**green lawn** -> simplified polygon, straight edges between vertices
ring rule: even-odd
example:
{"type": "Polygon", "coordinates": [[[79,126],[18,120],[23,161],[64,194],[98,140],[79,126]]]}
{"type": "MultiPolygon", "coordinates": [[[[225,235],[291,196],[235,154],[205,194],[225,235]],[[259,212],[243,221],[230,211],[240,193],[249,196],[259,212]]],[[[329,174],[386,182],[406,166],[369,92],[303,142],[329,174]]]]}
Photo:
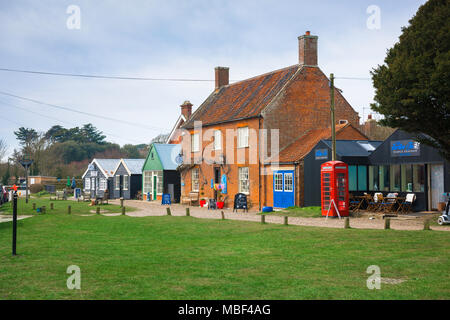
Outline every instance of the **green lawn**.
{"type": "MultiPolygon", "coordinates": [[[[18,215],[36,215],[37,213],[33,209],[33,203],[36,203],[36,208],[46,206],[46,214],[67,214],[69,204],[71,207],[71,214],[89,214],[91,210],[96,210],[96,207],[89,206],[89,202],[79,202],[68,200],[58,200],[50,201],[49,198],[44,197],[40,198],[30,198],[27,205],[24,198],[19,199],[18,204],[18,215]],[[51,210],[50,202],[54,204],[54,208],[55,209],[51,210]]],[[[118,213],[122,211],[119,205],[105,204],[104,205],[100,205],[100,209],[109,211],[106,213],[118,213]]],[[[0,207],[0,214],[12,214],[12,202],[9,202],[4,205],[0,207]]],[[[129,212],[136,210],[129,207],[125,209],[129,212]]]]}
{"type": "Polygon", "coordinates": [[[434,231],[408,231],[337,229],[260,224],[253,222],[211,220],[170,216],[137,218],[125,216],[112,217],[46,214],[18,221],[18,257],[11,257],[11,223],[0,223],[0,299],[447,299],[450,295],[450,276],[447,271],[450,264],[450,233],[434,231]],[[382,284],[381,290],[368,290],[366,286],[366,268],[371,265],[379,265],[383,277],[408,280],[400,284],[382,284]],[[68,265],[74,265],[81,267],[81,290],[69,290],[66,286],[68,265]]]}
{"type": "Polygon", "coordinates": [[[310,207],[291,207],[284,209],[280,211],[275,211],[268,213],[259,213],[262,214],[272,215],[279,216],[302,217],[307,218],[317,218],[322,217],[321,208],[322,207],[316,206],[312,206],[310,207]]]}

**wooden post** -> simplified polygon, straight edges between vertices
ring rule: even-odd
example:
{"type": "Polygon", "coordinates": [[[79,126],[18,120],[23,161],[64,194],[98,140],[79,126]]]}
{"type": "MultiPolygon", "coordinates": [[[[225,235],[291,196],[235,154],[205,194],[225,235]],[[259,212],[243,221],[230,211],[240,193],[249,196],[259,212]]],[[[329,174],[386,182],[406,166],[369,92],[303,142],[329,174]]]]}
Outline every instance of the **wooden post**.
{"type": "Polygon", "coordinates": [[[33,210],[36,210],[36,203],[31,204],[33,205],[33,210]]]}
{"type": "Polygon", "coordinates": [[[225,220],[225,216],[223,211],[221,211],[221,219],[224,220],[225,220]]]}
{"type": "Polygon", "coordinates": [[[46,211],[46,206],[42,206],[42,213],[44,213],[45,215],[46,211]]]}
{"type": "Polygon", "coordinates": [[[170,207],[167,207],[166,209],[168,217],[169,216],[171,216],[171,212],[170,207]]]}
{"type": "Polygon", "coordinates": [[[344,228],[346,229],[350,228],[350,222],[349,217],[345,217],[344,222],[344,228]]]}
{"type": "Polygon", "coordinates": [[[431,230],[430,225],[430,219],[426,218],[423,223],[423,230],[431,230]]]}
{"type": "Polygon", "coordinates": [[[122,198],[120,198],[120,207],[123,207],[124,205],[124,199],[122,198]]]}
{"type": "Polygon", "coordinates": [[[100,214],[100,208],[98,205],[96,208],[96,214],[100,214]]]}
{"type": "Polygon", "coordinates": [[[53,210],[54,210],[54,203],[50,203],[50,209],[53,210]]]}
{"type": "Polygon", "coordinates": [[[265,224],[265,215],[261,215],[261,223],[264,224],[265,224]]]}
{"type": "Polygon", "coordinates": [[[385,218],[385,222],[384,229],[390,229],[390,218],[385,218]]]}
{"type": "Polygon", "coordinates": [[[122,208],[122,215],[125,215],[125,212],[126,210],[124,205],[122,208]]]}
{"type": "Polygon", "coordinates": [[[71,207],[69,204],[68,209],[68,214],[71,214],[71,207]]]}
{"type": "Polygon", "coordinates": [[[288,225],[288,216],[284,216],[284,225],[288,225]]]}
{"type": "Polygon", "coordinates": [[[186,216],[190,216],[190,211],[189,207],[186,207],[186,216]]]}

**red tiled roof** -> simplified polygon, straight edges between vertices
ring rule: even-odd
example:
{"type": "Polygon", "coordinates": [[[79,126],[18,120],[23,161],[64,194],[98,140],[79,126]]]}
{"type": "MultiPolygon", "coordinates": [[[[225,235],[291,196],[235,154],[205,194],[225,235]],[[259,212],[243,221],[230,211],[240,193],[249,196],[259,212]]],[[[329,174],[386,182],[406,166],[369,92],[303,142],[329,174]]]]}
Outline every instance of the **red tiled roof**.
{"type": "Polygon", "coordinates": [[[278,70],[245,80],[221,87],[211,94],[194,113],[184,127],[192,129],[194,121],[202,121],[202,125],[207,125],[222,122],[254,117],[258,116],[261,112],[291,78],[301,66],[296,65],[278,70]]]}
{"type": "MultiPolygon", "coordinates": [[[[298,138],[286,147],[280,151],[278,160],[273,158],[268,161],[273,162],[286,163],[298,161],[303,159],[314,147],[319,141],[323,139],[327,139],[331,138],[331,128],[326,128],[324,129],[314,129],[309,131],[303,135],[298,138]]],[[[355,135],[354,139],[361,140],[366,140],[367,138],[364,139],[364,135],[361,133],[350,124],[336,124],[336,138],[339,139],[340,137],[340,133],[343,133],[343,129],[347,128],[355,130],[355,135]]],[[[348,140],[348,132],[345,138],[345,140],[348,140]]]]}

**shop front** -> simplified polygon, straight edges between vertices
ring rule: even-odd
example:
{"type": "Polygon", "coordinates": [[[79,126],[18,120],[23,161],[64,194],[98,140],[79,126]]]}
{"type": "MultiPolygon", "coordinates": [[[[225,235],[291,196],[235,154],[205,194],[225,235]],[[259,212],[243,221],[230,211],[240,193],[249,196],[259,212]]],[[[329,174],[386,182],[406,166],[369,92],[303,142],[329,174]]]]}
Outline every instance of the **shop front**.
{"type": "MultiPolygon", "coordinates": [[[[438,203],[443,201],[442,196],[444,192],[450,191],[450,164],[444,160],[437,150],[433,148],[415,141],[413,135],[400,130],[397,130],[386,140],[369,156],[368,176],[368,192],[396,192],[402,197],[409,193],[413,193],[417,196],[413,209],[417,211],[436,210],[438,207],[438,203]]],[[[354,174],[359,178],[359,167],[354,174]]]]}

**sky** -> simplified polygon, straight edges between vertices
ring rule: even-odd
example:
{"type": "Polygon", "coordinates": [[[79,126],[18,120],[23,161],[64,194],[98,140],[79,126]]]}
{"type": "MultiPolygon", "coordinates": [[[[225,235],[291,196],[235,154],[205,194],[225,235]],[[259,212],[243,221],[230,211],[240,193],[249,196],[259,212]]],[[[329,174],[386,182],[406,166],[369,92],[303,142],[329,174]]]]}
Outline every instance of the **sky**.
{"type": "MultiPolygon", "coordinates": [[[[82,1],[72,0],[12,1],[0,0],[0,68],[65,73],[154,78],[177,78],[214,80],[214,66],[230,67],[230,80],[241,80],[298,63],[298,37],[308,30],[318,37],[318,64],[325,74],[335,73],[337,87],[343,90],[343,95],[362,118],[366,119],[373,101],[374,91],[370,77],[370,70],[383,63],[387,50],[398,41],[401,31],[425,0],[372,1],[234,0],[184,0],[82,1]],[[79,17],[71,10],[72,6],[79,8],[79,17]],[[354,76],[362,80],[338,79],[354,76]]],[[[158,134],[170,132],[180,113],[180,105],[186,100],[190,100],[195,110],[214,89],[214,81],[191,82],[119,80],[53,76],[0,71],[0,92],[6,93],[77,110],[88,114],[72,112],[0,94],[0,137],[7,140],[9,155],[18,145],[13,132],[22,126],[44,131],[57,124],[66,127],[80,126],[90,122],[106,134],[107,140],[121,145],[147,143],[158,134]]]]}

